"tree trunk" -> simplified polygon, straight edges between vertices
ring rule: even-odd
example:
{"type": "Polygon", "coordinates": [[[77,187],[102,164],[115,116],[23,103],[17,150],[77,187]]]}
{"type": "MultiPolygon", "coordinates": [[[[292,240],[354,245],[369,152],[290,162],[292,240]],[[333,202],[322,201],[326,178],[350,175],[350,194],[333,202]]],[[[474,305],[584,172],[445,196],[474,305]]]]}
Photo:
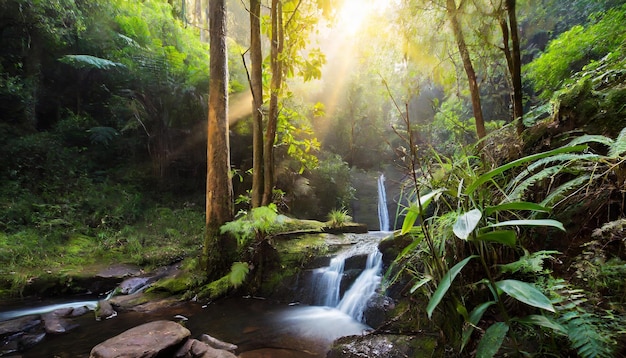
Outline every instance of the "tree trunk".
{"type": "Polygon", "coordinates": [[[480,93],[475,71],[470,57],[469,50],[465,41],[463,32],[457,16],[458,11],[455,0],[446,0],[446,12],[449,19],[462,60],[463,64],[468,80],[474,117],[475,118],[477,135],[479,140],[485,137],[486,133],[483,115],[481,105],[480,93]]]}
{"type": "Polygon", "coordinates": [[[227,110],[228,106],[228,65],[226,43],[226,15],[225,0],[210,0],[209,4],[210,12],[210,75],[207,153],[206,204],[206,231],[203,252],[203,258],[207,276],[213,277],[227,266],[228,255],[221,243],[223,239],[219,231],[220,226],[233,219],[233,190],[230,178],[229,131],[227,110]]]}
{"type": "Polygon", "coordinates": [[[271,41],[271,67],[272,75],[270,87],[270,100],[269,113],[265,136],[264,151],[264,187],[262,205],[267,205],[271,203],[272,199],[274,183],[274,155],[273,150],[276,134],[279,110],[278,109],[278,98],[282,83],[282,61],[280,57],[283,51],[284,39],[283,37],[282,8],[280,0],[272,0],[271,13],[271,22],[272,26],[271,41]]]}
{"type": "Polygon", "coordinates": [[[261,8],[261,0],[250,0],[250,16],[251,38],[250,54],[251,56],[251,90],[253,98],[253,171],[251,198],[251,204],[253,208],[260,206],[262,202],[263,194],[263,152],[264,148],[263,141],[263,114],[262,110],[263,100],[262,63],[261,32],[260,22],[261,8]]]}
{"type": "Polygon", "coordinates": [[[521,63],[520,42],[516,14],[516,0],[506,0],[506,5],[510,29],[511,39],[511,75],[513,91],[513,101],[514,119],[517,120],[517,133],[521,134],[524,129],[523,118],[524,113],[523,106],[523,97],[521,73],[521,63]]]}

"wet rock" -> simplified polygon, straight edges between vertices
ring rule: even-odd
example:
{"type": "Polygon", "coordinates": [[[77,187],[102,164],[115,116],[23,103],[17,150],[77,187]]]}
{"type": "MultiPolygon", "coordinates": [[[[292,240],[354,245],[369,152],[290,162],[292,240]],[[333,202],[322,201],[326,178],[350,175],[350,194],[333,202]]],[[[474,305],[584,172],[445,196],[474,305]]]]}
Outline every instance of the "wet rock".
{"type": "Polygon", "coordinates": [[[234,354],[228,351],[212,347],[208,344],[194,339],[188,339],[185,343],[177,352],[174,356],[176,358],[237,358],[234,354]]]}
{"type": "Polygon", "coordinates": [[[147,286],[153,279],[150,277],[134,277],[125,280],[119,285],[120,293],[125,295],[132,294],[147,286]]]}
{"type": "Polygon", "coordinates": [[[2,322],[0,322],[0,337],[11,335],[16,333],[23,332],[27,331],[37,326],[41,323],[41,319],[39,315],[32,315],[30,316],[26,316],[2,322]]]}
{"type": "Polygon", "coordinates": [[[389,320],[392,318],[392,313],[395,308],[395,303],[393,299],[382,294],[376,293],[372,297],[367,303],[364,312],[364,318],[366,323],[370,326],[374,328],[379,328],[389,320]]]}
{"type": "Polygon", "coordinates": [[[48,313],[42,315],[42,319],[44,322],[44,326],[46,333],[53,334],[60,334],[65,333],[70,330],[79,326],[69,321],[64,318],[66,315],[70,315],[72,311],[71,309],[68,311],[64,309],[48,313]]]}
{"type": "Polygon", "coordinates": [[[379,250],[383,255],[383,265],[386,269],[396,258],[407,246],[413,242],[413,238],[409,235],[394,235],[392,234],[381,241],[378,246],[379,250]]]}
{"type": "Polygon", "coordinates": [[[429,357],[433,356],[436,346],[436,342],[435,338],[426,336],[422,337],[397,335],[367,335],[365,336],[353,336],[343,337],[335,341],[331,349],[327,354],[327,358],[351,358],[374,357],[396,358],[415,357],[429,357]]]}
{"type": "Polygon", "coordinates": [[[1,344],[0,346],[0,356],[5,356],[10,354],[19,352],[19,344],[17,340],[10,340],[6,342],[3,342],[2,346],[1,344]]]}
{"type": "Polygon", "coordinates": [[[363,270],[366,266],[367,261],[368,257],[368,253],[364,253],[366,254],[361,254],[352,256],[345,259],[344,270],[349,270],[354,269],[363,270]]]}
{"type": "MultiPolygon", "coordinates": [[[[90,358],[120,358],[124,357],[143,358],[150,358],[158,355],[165,356],[171,356],[178,350],[177,346],[190,336],[190,331],[186,328],[175,322],[169,321],[156,321],[138,326],[128,330],[95,346],[91,351],[90,358]]],[[[226,356],[215,356],[218,357],[228,357],[226,356]]]]}
{"type": "Polygon", "coordinates": [[[98,306],[96,309],[95,314],[96,320],[107,319],[113,318],[113,317],[117,316],[117,313],[113,308],[110,302],[106,300],[101,300],[98,302],[98,306]]]}
{"type": "Polygon", "coordinates": [[[236,345],[230,343],[224,342],[218,339],[206,334],[203,334],[200,339],[203,342],[207,344],[213,348],[233,352],[238,348],[236,345]]]}
{"type": "Polygon", "coordinates": [[[33,347],[43,341],[46,335],[46,333],[42,332],[40,333],[29,333],[22,335],[18,341],[19,345],[22,350],[26,350],[33,347]]]}

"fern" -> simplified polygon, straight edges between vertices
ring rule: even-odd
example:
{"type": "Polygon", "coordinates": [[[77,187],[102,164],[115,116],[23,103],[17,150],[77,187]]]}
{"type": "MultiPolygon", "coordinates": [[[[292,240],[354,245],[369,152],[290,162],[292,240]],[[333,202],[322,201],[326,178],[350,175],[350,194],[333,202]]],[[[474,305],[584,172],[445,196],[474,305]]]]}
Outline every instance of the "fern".
{"type": "Polygon", "coordinates": [[[245,280],[249,271],[249,267],[248,263],[240,262],[234,262],[231,267],[231,271],[228,275],[230,283],[235,288],[241,285],[245,280]]]}
{"type": "Polygon", "coordinates": [[[611,339],[611,335],[606,330],[611,327],[606,327],[606,323],[600,318],[594,314],[583,311],[576,310],[566,313],[557,320],[566,328],[568,339],[570,340],[572,348],[576,349],[578,354],[583,358],[592,357],[613,357],[613,351],[612,347],[616,343],[611,339]]]}
{"type": "Polygon", "coordinates": [[[608,155],[611,158],[616,158],[623,154],[626,150],[626,128],[622,129],[622,130],[613,144],[610,148],[608,155]]]}
{"type": "Polygon", "coordinates": [[[555,203],[563,199],[566,194],[579,187],[590,180],[593,177],[590,175],[582,175],[563,184],[558,187],[549,194],[540,204],[541,206],[551,207],[555,205],[555,203]]]}
{"type": "Polygon", "coordinates": [[[569,143],[568,146],[575,146],[573,145],[583,144],[587,143],[594,142],[606,145],[609,148],[613,146],[614,142],[612,139],[605,136],[599,135],[583,135],[581,136],[576,138],[569,143]]]}
{"type": "Polygon", "coordinates": [[[59,61],[80,69],[97,69],[106,70],[114,68],[125,68],[126,66],[120,63],[97,57],[89,55],[64,55],[59,61]]]}
{"type": "Polygon", "coordinates": [[[515,188],[508,196],[508,201],[515,200],[519,200],[527,189],[532,186],[537,182],[541,181],[547,178],[552,177],[561,171],[564,167],[564,165],[558,165],[556,166],[548,167],[537,173],[533,175],[519,184],[515,188]]]}

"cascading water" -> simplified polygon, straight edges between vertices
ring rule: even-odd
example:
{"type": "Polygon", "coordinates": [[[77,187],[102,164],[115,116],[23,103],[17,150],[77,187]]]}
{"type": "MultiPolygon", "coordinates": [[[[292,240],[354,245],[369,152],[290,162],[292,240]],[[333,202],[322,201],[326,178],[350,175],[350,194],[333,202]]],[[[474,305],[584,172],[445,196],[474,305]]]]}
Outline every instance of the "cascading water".
{"type": "Polygon", "coordinates": [[[385,232],[389,232],[389,217],[387,205],[386,195],[385,184],[384,185],[385,178],[384,174],[381,174],[378,179],[377,183],[378,191],[378,208],[379,226],[379,230],[385,232]]]}
{"type": "Polygon", "coordinates": [[[316,296],[313,304],[334,308],[360,322],[363,322],[363,312],[368,301],[381,283],[382,256],[377,247],[380,237],[372,235],[366,237],[351,249],[342,253],[331,259],[329,266],[316,269],[313,273],[313,283],[316,296]],[[365,268],[342,297],[340,293],[346,260],[354,256],[368,254],[365,268]]]}

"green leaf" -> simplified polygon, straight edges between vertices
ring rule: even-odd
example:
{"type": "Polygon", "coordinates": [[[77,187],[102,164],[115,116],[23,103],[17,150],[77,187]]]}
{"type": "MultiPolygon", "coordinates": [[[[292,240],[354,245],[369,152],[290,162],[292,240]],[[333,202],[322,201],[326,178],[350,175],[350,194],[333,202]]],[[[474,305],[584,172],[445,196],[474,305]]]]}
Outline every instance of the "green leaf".
{"type": "Polygon", "coordinates": [[[500,348],[508,332],[509,328],[508,324],[504,322],[497,322],[490,326],[486,331],[484,335],[480,341],[477,348],[476,354],[476,358],[489,358],[494,357],[500,348]]]}
{"type": "Polygon", "coordinates": [[[622,129],[622,130],[613,144],[610,148],[608,155],[611,158],[616,158],[623,154],[626,150],[626,128],[622,129]]]}
{"type": "Polygon", "coordinates": [[[554,227],[559,229],[563,231],[566,231],[562,223],[556,220],[548,219],[535,220],[531,219],[527,219],[523,220],[513,220],[501,222],[489,225],[489,227],[515,226],[543,226],[554,227]]]}
{"type": "Polygon", "coordinates": [[[234,262],[231,267],[231,270],[229,274],[229,280],[231,284],[235,287],[237,287],[241,285],[245,279],[249,271],[249,267],[248,263],[238,262],[234,262]]]}
{"type": "Polygon", "coordinates": [[[410,291],[411,294],[415,292],[418,289],[429,282],[432,281],[432,277],[431,276],[427,276],[423,278],[414,285],[413,286],[410,291]]]}
{"type": "Polygon", "coordinates": [[[482,212],[478,209],[474,209],[470,211],[459,216],[457,220],[453,226],[453,231],[456,236],[462,240],[466,240],[476,227],[480,221],[482,217],[482,212]]]}
{"type": "Polygon", "coordinates": [[[545,316],[541,315],[531,315],[521,318],[516,318],[515,321],[525,324],[535,325],[544,327],[552,330],[558,333],[562,334],[567,335],[567,330],[564,326],[553,320],[545,316]]]}
{"type": "Polygon", "coordinates": [[[498,205],[485,208],[485,215],[489,216],[496,212],[502,211],[517,210],[525,210],[541,212],[550,212],[551,209],[539,204],[534,203],[530,202],[509,202],[511,203],[506,203],[498,205]]]}
{"type": "Polygon", "coordinates": [[[436,196],[444,191],[443,189],[437,189],[427,194],[419,196],[420,205],[416,202],[409,207],[403,223],[401,234],[405,234],[409,232],[421,214],[421,210],[419,209],[425,210],[433,199],[436,196]]]}
{"type": "Polygon", "coordinates": [[[496,302],[494,301],[489,301],[481,304],[476,307],[472,311],[469,315],[468,322],[469,324],[465,326],[463,330],[462,341],[460,350],[462,351],[469,341],[474,330],[476,326],[488,308],[496,302]]]}
{"type": "Polygon", "coordinates": [[[447,272],[443,277],[436,290],[430,300],[426,308],[429,319],[431,318],[434,310],[438,305],[441,301],[449,289],[454,279],[467,264],[471,259],[478,257],[477,255],[473,255],[466,258],[458,263],[447,272]]]}
{"type": "Polygon", "coordinates": [[[555,313],[555,310],[552,304],[548,298],[536,288],[532,285],[521,281],[508,279],[496,282],[496,287],[514,298],[531,306],[550,311],[555,313]]]}
{"type": "Polygon", "coordinates": [[[509,246],[514,247],[516,243],[516,235],[515,231],[511,230],[497,230],[499,231],[494,231],[481,234],[476,237],[476,241],[494,242],[503,244],[509,246]]]}
{"type": "Polygon", "coordinates": [[[59,61],[80,69],[99,69],[106,70],[118,67],[125,68],[126,66],[120,63],[97,57],[89,55],[64,55],[59,61]]]}
{"type": "Polygon", "coordinates": [[[528,162],[562,153],[583,151],[588,147],[585,145],[580,145],[576,146],[559,148],[549,151],[524,157],[496,168],[480,176],[466,188],[465,192],[466,196],[471,194],[481,185],[507,170],[521,165],[528,162]]]}

